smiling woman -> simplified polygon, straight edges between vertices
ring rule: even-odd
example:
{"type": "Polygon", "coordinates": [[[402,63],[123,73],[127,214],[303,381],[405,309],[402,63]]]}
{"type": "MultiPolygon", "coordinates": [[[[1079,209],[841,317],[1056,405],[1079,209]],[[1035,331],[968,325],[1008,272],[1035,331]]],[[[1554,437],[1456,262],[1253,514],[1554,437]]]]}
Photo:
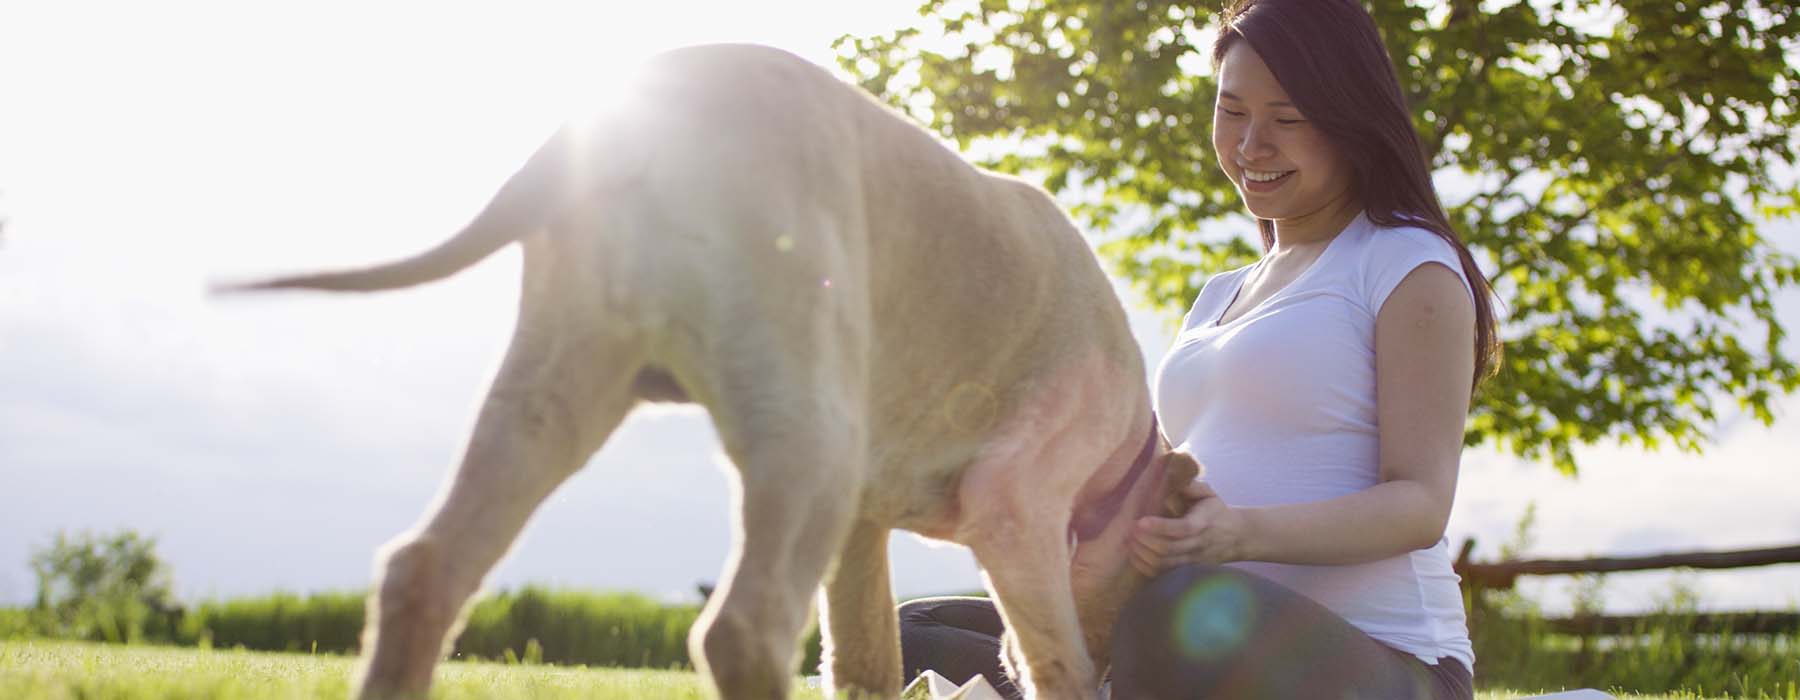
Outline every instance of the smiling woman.
{"type": "Polygon", "coordinates": [[[1361,206],[1355,198],[1352,164],[1324,132],[1313,126],[1295,105],[1260,55],[1241,41],[1225,52],[1221,67],[1212,141],[1221,167],[1238,188],[1246,206],[1257,219],[1286,222],[1291,231],[1303,222],[1318,220],[1320,227],[1334,231],[1361,206]]]}
{"type": "Polygon", "coordinates": [[[1157,375],[1157,410],[1171,437],[1207,466],[1205,478],[1184,491],[1193,503],[1181,517],[1143,519],[1132,548],[1140,569],[1157,576],[1125,611],[1114,666],[1115,688],[1133,698],[1357,696],[1446,700],[1470,698],[1475,657],[1444,535],[1454,497],[1469,399],[1494,359],[1490,290],[1439,205],[1392,63],[1372,18],[1355,0],[1239,0],[1223,13],[1213,58],[1219,81],[1212,138],[1218,162],[1259,224],[1265,255],[1256,264],[1213,277],[1201,291],[1157,375]]]}

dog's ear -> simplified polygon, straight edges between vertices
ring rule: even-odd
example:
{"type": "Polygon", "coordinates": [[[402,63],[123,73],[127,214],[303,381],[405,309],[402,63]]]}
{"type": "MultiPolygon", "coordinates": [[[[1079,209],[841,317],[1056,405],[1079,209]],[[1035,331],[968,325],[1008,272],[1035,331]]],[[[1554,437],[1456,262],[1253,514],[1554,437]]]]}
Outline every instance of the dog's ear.
{"type": "Polygon", "coordinates": [[[1204,469],[1194,457],[1184,452],[1172,451],[1165,455],[1165,491],[1164,514],[1168,517],[1179,517],[1186,514],[1193,502],[1182,495],[1182,487],[1199,477],[1204,469]]]}

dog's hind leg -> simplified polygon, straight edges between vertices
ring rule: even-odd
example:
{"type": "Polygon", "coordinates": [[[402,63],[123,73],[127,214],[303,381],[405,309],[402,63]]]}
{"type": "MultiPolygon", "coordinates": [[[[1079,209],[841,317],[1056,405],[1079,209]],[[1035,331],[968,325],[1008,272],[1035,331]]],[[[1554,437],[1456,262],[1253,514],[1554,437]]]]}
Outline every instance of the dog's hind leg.
{"type": "Polygon", "coordinates": [[[514,342],[483,406],[463,462],[419,525],[383,548],[378,582],[371,594],[363,642],[363,667],[359,673],[359,698],[423,698],[430,684],[432,669],[445,652],[465,604],[546,496],[585,462],[635,403],[629,388],[639,358],[633,342],[577,337],[565,318],[551,324],[534,312],[529,293],[514,342]]]}
{"type": "Polygon", "coordinates": [[[847,535],[858,504],[865,462],[866,438],[857,380],[844,368],[861,363],[845,356],[856,351],[854,338],[840,344],[823,338],[828,331],[802,320],[796,324],[761,324],[739,333],[733,356],[717,358],[716,400],[708,402],[724,446],[737,468],[735,542],[721,586],[713,595],[688,639],[695,661],[713,679],[724,700],[766,700],[786,697],[798,660],[799,642],[817,589],[847,535]]]}
{"type": "Polygon", "coordinates": [[[892,698],[900,694],[902,674],[897,615],[889,577],[888,546],[890,527],[866,521],[858,521],[853,528],[838,562],[826,584],[824,607],[821,612],[821,624],[825,631],[822,664],[827,680],[826,689],[847,692],[850,698],[892,698]]]}

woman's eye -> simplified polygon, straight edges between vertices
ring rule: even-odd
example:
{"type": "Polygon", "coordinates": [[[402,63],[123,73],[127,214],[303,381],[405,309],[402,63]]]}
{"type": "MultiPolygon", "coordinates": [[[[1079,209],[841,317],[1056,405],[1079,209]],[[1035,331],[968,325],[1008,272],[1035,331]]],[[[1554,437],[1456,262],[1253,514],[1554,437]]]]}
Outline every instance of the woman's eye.
{"type": "Polygon", "coordinates": [[[1307,121],[1303,119],[1277,119],[1276,122],[1282,125],[1291,125],[1302,124],[1307,121]]]}
{"type": "Polygon", "coordinates": [[[1226,108],[1220,106],[1219,110],[1222,114],[1233,117],[1240,117],[1244,116],[1244,113],[1226,108]]]}

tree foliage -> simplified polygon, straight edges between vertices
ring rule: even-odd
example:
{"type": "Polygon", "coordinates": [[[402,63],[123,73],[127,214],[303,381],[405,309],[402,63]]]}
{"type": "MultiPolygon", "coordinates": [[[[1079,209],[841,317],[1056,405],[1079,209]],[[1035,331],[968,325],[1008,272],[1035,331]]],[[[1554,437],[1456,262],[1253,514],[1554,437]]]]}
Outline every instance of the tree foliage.
{"type": "Polygon", "coordinates": [[[152,638],[166,638],[180,615],[172,594],[168,569],[155,551],[155,541],[128,530],[108,535],[58,533],[50,545],[33,552],[30,559],[38,584],[35,606],[47,633],[53,636],[115,642],[132,642],[152,638]]]}
{"type": "MultiPolygon", "coordinates": [[[[1390,49],[1449,212],[1500,295],[1505,354],[1497,374],[1478,395],[1465,440],[1472,445],[1487,441],[1574,473],[1574,445],[1611,440],[1698,450],[1720,418],[1716,401],[1731,401],[1767,425],[1773,401],[1800,384],[1771,301],[1780,290],[1800,282],[1800,265],[1759,234],[1759,221],[1800,213],[1794,173],[1800,18],[1787,0],[1411,0],[1366,1],[1390,49]]],[[[1008,144],[984,166],[1039,176],[1101,240],[1101,253],[1158,308],[1179,313],[1212,274],[1247,263],[1259,252],[1235,191],[1217,168],[1209,145],[1214,88],[1208,53],[1219,0],[1199,2],[1072,0],[927,0],[920,10],[949,39],[939,43],[930,27],[838,41],[841,63],[862,85],[967,149],[978,142],[1008,144]]]]}

